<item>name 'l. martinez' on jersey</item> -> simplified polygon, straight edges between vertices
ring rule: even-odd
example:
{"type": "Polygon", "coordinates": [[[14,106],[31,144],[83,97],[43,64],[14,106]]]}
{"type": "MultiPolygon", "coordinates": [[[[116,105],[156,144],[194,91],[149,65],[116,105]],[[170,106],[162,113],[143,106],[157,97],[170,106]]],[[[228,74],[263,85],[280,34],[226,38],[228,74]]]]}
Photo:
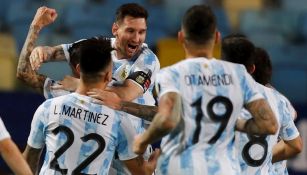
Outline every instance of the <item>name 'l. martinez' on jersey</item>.
{"type": "Polygon", "coordinates": [[[34,115],[31,126],[31,131],[28,140],[28,145],[34,148],[41,149],[46,145],[46,151],[43,165],[39,174],[50,175],[71,174],[79,174],[81,173],[103,175],[108,174],[109,168],[115,152],[116,151],[120,160],[129,160],[136,157],[132,150],[128,145],[132,142],[135,133],[132,125],[124,113],[116,111],[104,106],[92,103],[92,98],[75,93],[66,95],[47,100],[38,108],[34,115]]]}
{"type": "MultiPolygon", "coordinates": [[[[293,121],[293,116],[295,114],[288,104],[289,103],[284,96],[283,96],[277,91],[275,89],[269,88],[257,83],[257,88],[262,94],[268,102],[276,117],[278,124],[278,131],[273,135],[262,136],[250,135],[240,132],[236,132],[236,146],[241,168],[242,170],[242,175],[282,175],[279,173],[275,172],[275,168],[272,164],[272,151],[274,146],[278,141],[278,137],[284,140],[291,140],[299,136],[299,133],[293,121]]],[[[248,120],[252,117],[250,113],[246,110],[242,110],[241,118],[248,120]]]]}
{"type": "Polygon", "coordinates": [[[236,64],[214,59],[198,58],[191,58],[161,70],[156,79],[159,97],[169,92],[175,92],[181,95],[182,103],[182,122],[170,134],[163,138],[161,145],[162,153],[158,161],[157,169],[159,174],[168,175],[187,175],[218,175],[222,174],[235,175],[239,175],[240,171],[239,162],[235,155],[234,146],[234,131],[236,120],[239,115],[243,105],[263,97],[255,87],[255,82],[242,65],[236,64]]]}

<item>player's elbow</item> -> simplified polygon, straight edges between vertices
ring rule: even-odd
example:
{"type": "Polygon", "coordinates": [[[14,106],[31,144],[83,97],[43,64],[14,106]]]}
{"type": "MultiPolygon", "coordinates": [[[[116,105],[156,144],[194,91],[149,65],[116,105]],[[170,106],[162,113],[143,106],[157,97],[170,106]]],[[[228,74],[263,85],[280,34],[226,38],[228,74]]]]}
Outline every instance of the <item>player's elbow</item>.
{"type": "Polygon", "coordinates": [[[296,155],[302,152],[303,147],[303,143],[301,138],[300,135],[297,139],[297,140],[292,148],[294,156],[295,155],[296,155]]]}
{"type": "Polygon", "coordinates": [[[266,128],[267,134],[272,135],[276,134],[276,133],[278,130],[278,124],[275,118],[274,120],[272,120],[266,124],[266,128]]]}

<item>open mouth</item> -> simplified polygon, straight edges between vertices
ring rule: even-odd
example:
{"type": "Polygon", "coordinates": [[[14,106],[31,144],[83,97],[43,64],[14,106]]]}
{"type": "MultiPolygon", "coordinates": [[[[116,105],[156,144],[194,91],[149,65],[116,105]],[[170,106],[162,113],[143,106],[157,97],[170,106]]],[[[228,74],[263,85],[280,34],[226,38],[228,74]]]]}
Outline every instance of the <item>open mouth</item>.
{"type": "Polygon", "coordinates": [[[128,44],[128,47],[133,50],[137,48],[137,45],[128,44]]]}
{"type": "Polygon", "coordinates": [[[128,52],[132,53],[136,52],[136,51],[138,47],[138,45],[128,44],[128,52]]]}

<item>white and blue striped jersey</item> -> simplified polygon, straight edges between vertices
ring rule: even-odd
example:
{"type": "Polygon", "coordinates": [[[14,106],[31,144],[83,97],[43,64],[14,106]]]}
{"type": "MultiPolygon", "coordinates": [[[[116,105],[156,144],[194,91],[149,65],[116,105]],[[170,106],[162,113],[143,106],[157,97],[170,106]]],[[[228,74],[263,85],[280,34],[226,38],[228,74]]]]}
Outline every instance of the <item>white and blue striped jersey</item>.
{"type": "Polygon", "coordinates": [[[38,108],[34,115],[31,126],[31,131],[28,140],[28,145],[34,148],[40,149],[46,146],[46,152],[43,165],[39,174],[50,174],[54,175],[59,174],[79,174],[81,173],[103,175],[108,173],[115,151],[120,160],[128,160],[136,157],[132,150],[128,145],[132,142],[135,135],[133,127],[128,118],[124,113],[110,109],[110,108],[92,103],[92,98],[75,93],[70,94],[47,100],[38,108]]]}
{"type": "Polygon", "coordinates": [[[59,82],[52,79],[48,77],[47,77],[44,83],[43,92],[43,96],[44,94],[45,99],[50,99],[56,97],[57,97],[71,93],[71,92],[65,90],[59,89],[55,90],[51,88],[52,86],[59,85],[59,82]]]}
{"type": "MultiPolygon", "coordinates": [[[[275,170],[275,174],[278,175],[288,175],[287,164],[287,160],[282,160],[284,161],[281,161],[273,163],[273,166],[275,170]]],[[[288,108],[290,113],[291,118],[292,116],[292,118],[294,122],[297,116],[296,110],[294,108],[291,103],[285,96],[281,94],[281,95],[284,99],[286,103],[286,108],[288,108]]],[[[280,139],[281,139],[280,135],[279,138],[280,139]]]]}
{"type": "MultiPolygon", "coordinates": [[[[286,101],[280,93],[273,89],[269,88],[257,83],[257,88],[267,100],[275,115],[278,122],[279,128],[275,135],[260,136],[250,135],[240,132],[236,132],[236,144],[238,156],[240,160],[240,164],[242,171],[242,175],[265,175],[269,174],[274,175],[275,173],[275,169],[272,164],[272,152],[273,146],[277,143],[279,135],[282,140],[291,140],[299,136],[298,131],[293,121],[293,117],[291,114],[286,101]]],[[[252,117],[250,113],[246,110],[242,110],[241,117],[244,119],[248,119],[252,117]]]]}
{"type": "MultiPolygon", "coordinates": [[[[154,105],[155,101],[152,94],[152,90],[154,85],[154,81],[157,73],[160,69],[160,64],[158,59],[154,53],[148,48],[147,44],[143,43],[140,53],[136,55],[130,59],[118,59],[116,55],[116,51],[114,49],[111,54],[113,62],[113,73],[112,77],[113,81],[109,85],[121,84],[128,78],[129,80],[129,75],[139,71],[143,72],[149,76],[151,81],[145,88],[139,84],[142,84],[142,79],[130,79],[142,88],[144,92],[144,94],[133,101],[139,104],[154,105]]],[[[68,61],[70,60],[68,49],[73,45],[71,44],[62,44],[62,46],[65,56],[68,61]]],[[[115,38],[111,38],[111,43],[112,47],[115,47],[115,38]]]]}
{"type": "Polygon", "coordinates": [[[5,139],[10,138],[10,135],[5,126],[0,116],[0,141],[4,140],[5,139]]]}
{"type": "MultiPolygon", "coordinates": [[[[139,104],[150,105],[155,105],[155,100],[152,93],[157,72],[160,70],[160,64],[158,59],[154,53],[148,48],[147,44],[143,43],[141,50],[141,52],[130,59],[118,59],[116,55],[116,51],[115,50],[111,53],[113,64],[112,79],[114,80],[108,86],[116,85],[120,85],[127,79],[134,82],[142,88],[144,92],[141,96],[132,101],[139,104]],[[131,80],[130,76],[137,72],[142,72],[147,75],[150,79],[150,84],[145,84],[143,77],[139,77],[131,80]],[[140,85],[140,84],[144,84],[144,87],[140,85]]],[[[129,117],[135,128],[137,133],[139,134],[144,132],[146,127],[148,126],[149,122],[129,114],[129,117]]],[[[109,173],[119,175],[124,174],[130,174],[127,170],[122,164],[122,163],[118,161],[111,166],[115,169],[111,168],[112,172],[109,173]]],[[[69,61],[70,58],[68,50],[73,44],[61,44],[62,47],[65,54],[66,59],[69,61]]],[[[115,49],[115,38],[111,38],[111,44],[115,49]]],[[[148,152],[144,155],[145,159],[149,157],[150,151],[147,151],[148,152]]],[[[149,150],[152,148],[147,148],[149,150]]]]}
{"type": "Polygon", "coordinates": [[[181,95],[182,105],[182,119],[180,123],[171,133],[162,139],[161,147],[162,153],[158,161],[157,170],[159,174],[166,175],[187,175],[215,175],[226,174],[233,175],[240,174],[239,162],[235,155],[234,144],[234,138],[235,134],[234,130],[236,121],[244,104],[263,98],[261,94],[255,88],[255,82],[247,72],[244,66],[232,63],[214,59],[198,58],[194,58],[181,61],[181,62],[161,70],[156,79],[159,97],[169,92],[175,92],[181,95]]]}

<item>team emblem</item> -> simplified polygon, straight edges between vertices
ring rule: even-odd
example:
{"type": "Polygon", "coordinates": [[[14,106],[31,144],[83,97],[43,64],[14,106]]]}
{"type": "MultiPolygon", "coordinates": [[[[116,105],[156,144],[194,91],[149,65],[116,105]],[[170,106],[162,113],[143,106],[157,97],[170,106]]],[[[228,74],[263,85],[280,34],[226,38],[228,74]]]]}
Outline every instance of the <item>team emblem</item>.
{"type": "Polygon", "coordinates": [[[140,76],[137,76],[136,80],[139,84],[143,84],[145,79],[143,76],[139,75],[140,76]]]}

